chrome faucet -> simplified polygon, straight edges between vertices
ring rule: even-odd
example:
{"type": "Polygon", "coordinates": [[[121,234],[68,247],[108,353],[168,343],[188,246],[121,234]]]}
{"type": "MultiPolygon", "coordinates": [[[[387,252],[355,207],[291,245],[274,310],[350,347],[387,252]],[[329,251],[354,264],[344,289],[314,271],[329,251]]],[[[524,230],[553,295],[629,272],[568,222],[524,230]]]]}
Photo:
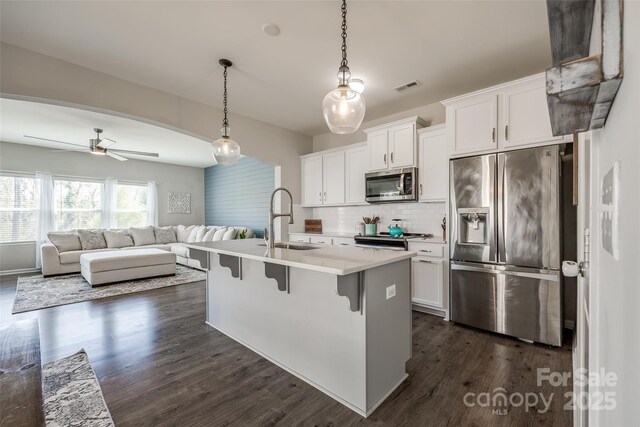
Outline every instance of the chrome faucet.
{"type": "Polygon", "coordinates": [[[283,187],[280,187],[275,189],[272,193],[270,202],[269,215],[269,227],[268,231],[265,235],[265,241],[268,245],[269,249],[274,249],[275,247],[274,226],[274,222],[277,217],[289,217],[289,224],[294,224],[293,213],[293,200],[290,191],[283,187]],[[274,198],[277,192],[284,191],[289,195],[290,201],[289,209],[289,213],[274,213],[274,198]]]}

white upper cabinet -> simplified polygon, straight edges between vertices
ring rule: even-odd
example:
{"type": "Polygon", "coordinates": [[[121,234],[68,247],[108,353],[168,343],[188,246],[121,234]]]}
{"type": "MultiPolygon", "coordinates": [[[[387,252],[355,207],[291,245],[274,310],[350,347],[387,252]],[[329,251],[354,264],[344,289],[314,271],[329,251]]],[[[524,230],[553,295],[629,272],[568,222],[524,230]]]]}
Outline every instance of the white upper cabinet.
{"type": "Polygon", "coordinates": [[[416,153],[417,141],[417,137],[416,130],[427,124],[417,116],[363,130],[367,133],[367,141],[369,149],[369,171],[376,171],[408,167],[417,166],[417,157],[416,153]]]}
{"type": "Polygon", "coordinates": [[[366,144],[362,143],[340,148],[301,156],[302,193],[302,204],[307,207],[320,206],[332,206],[350,204],[365,204],[365,189],[364,176],[369,166],[368,150],[366,144]]]}
{"type": "Polygon", "coordinates": [[[554,137],[552,134],[546,97],[545,78],[544,73],[465,95],[442,102],[446,108],[449,152],[450,158],[474,154],[508,150],[521,147],[552,144],[567,139],[563,137],[554,137]]]}
{"type": "Polygon", "coordinates": [[[447,107],[447,122],[451,127],[450,137],[449,143],[452,148],[452,154],[465,154],[497,149],[497,124],[498,94],[488,94],[481,96],[477,96],[451,106],[447,107]],[[451,117],[451,123],[449,123],[449,117],[451,117]]]}
{"type": "Polygon", "coordinates": [[[500,126],[499,141],[499,147],[505,149],[542,142],[562,140],[564,137],[553,137],[547,103],[544,78],[538,78],[530,82],[511,86],[505,89],[502,95],[502,122],[500,126]]]}
{"type": "Polygon", "coordinates": [[[356,147],[345,150],[345,204],[365,204],[365,174],[369,168],[369,152],[366,145],[356,147]]]}
{"type": "Polygon", "coordinates": [[[418,131],[419,137],[418,154],[419,152],[419,169],[418,173],[419,185],[418,189],[420,202],[443,202],[448,199],[449,181],[449,174],[448,170],[449,162],[446,128],[444,124],[425,128],[418,131]]]}
{"type": "Polygon", "coordinates": [[[369,146],[370,166],[369,170],[373,171],[384,170],[388,169],[388,140],[387,129],[382,129],[367,135],[368,144],[369,146]]]}
{"type": "Polygon", "coordinates": [[[337,152],[323,155],[323,204],[345,204],[345,155],[344,151],[339,151],[337,152]]]}

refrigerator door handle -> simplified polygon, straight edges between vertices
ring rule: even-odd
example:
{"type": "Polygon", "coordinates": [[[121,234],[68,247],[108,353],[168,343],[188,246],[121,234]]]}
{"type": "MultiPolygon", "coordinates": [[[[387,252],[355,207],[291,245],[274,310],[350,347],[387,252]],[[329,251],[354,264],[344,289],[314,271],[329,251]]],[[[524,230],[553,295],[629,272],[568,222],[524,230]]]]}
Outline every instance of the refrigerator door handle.
{"type": "Polygon", "coordinates": [[[450,268],[453,270],[469,271],[497,275],[501,275],[530,278],[551,281],[560,281],[559,273],[557,270],[539,271],[524,271],[527,269],[515,270],[511,270],[507,268],[485,268],[478,266],[474,266],[451,263],[450,268]]]}
{"type": "Polygon", "coordinates": [[[504,197],[505,183],[505,164],[506,158],[504,153],[500,153],[497,158],[498,166],[498,171],[497,184],[498,188],[497,195],[497,207],[498,239],[497,243],[498,251],[498,263],[507,263],[505,247],[506,232],[505,227],[504,197]]]}

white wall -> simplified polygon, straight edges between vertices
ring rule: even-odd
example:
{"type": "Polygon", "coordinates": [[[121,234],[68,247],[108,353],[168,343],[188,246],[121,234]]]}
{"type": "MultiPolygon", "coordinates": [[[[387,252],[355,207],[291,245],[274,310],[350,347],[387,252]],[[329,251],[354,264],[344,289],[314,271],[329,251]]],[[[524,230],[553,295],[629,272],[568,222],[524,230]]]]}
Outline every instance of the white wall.
{"type": "MultiPolygon", "coordinates": [[[[639,277],[640,255],[640,226],[638,220],[640,209],[640,133],[638,129],[638,119],[640,112],[640,1],[625,1],[624,6],[624,78],[604,129],[593,133],[593,148],[595,167],[592,171],[595,184],[596,199],[594,205],[600,202],[598,195],[601,180],[617,160],[621,164],[619,233],[620,239],[620,255],[618,260],[603,249],[598,223],[599,210],[596,205],[592,215],[592,240],[590,314],[590,362],[592,371],[602,367],[618,376],[617,386],[600,390],[615,392],[616,410],[591,410],[589,416],[589,424],[597,426],[627,426],[638,425],[638,387],[640,383],[640,281],[639,277]]],[[[589,391],[597,391],[597,386],[589,391]]]]}
{"type": "MultiPolygon", "coordinates": [[[[193,101],[69,63],[8,44],[2,43],[0,47],[0,91],[5,96],[20,98],[34,98],[40,101],[73,106],[115,114],[163,126],[195,136],[212,140],[219,138],[222,119],[221,109],[193,101]]],[[[300,201],[300,163],[299,156],[312,151],[312,138],[307,136],[242,116],[229,114],[234,139],[240,142],[243,154],[271,164],[281,166],[281,184],[290,189],[296,201],[300,201]]]]}
{"type": "MultiPolygon", "coordinates": [[[[0,142],[0,170],[34,173],[38,171],[61,175],[101,178],[113,177],[122,180],[145,182],[152,180],[158,182],[158,208],[160,225],[189,224],[204,224],[204,169],[200,168],[136,160],[121,162],[105,157],[76,152],[52,153],[51,149],[21,144],[0,142]],[[191,214],[167,214],[167,196],[168,192],[191,192],[191,214]]],[[[0,245],[0,270],[4,271],[31,268],[35,267],[35,249],[33,243],[16,245],[0,245]]]]}
{"type": "Polygon", "coordinates": [[[328,132],[313,137],[313,150],[314,152],[366,141],[366,135],[362,130],[367,128],[409,117],[418,116],[427,121],[429,126],[440,124],[445,122],[445,108],[439,102],[412,109],[403,111],[387,116],[363,122],[359,130],[353,134],[345,135],[338,135],[328,132]]]}

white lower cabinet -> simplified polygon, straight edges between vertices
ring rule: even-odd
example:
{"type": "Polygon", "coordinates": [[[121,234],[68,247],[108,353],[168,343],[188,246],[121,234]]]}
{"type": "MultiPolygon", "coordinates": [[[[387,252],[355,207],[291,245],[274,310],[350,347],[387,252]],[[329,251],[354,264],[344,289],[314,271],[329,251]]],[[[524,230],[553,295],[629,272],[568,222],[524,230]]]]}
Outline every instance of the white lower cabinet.
{"type": "Polygon", "coordinates": [[[331,241],[334,240],[330,237],[322,236],[310,236],[310,243],[315,244],[325,244],[330,245],[334,242],[331,241]]]}
{"type": "Polygon", "coordinates": [[[296,235],[292,234],[291,236],[290,234],[289,240],[290,242],[309,243],[310,243],[310,237],[302,235],[296,235]]]}
{"type": "Polygon", "coordinates": [[[447,252],[445,243],[415,242],[409,241],[409,250],[419,254],[412,259],[412,302],[415,306],[440,313],[448,320],[448,257],[445,256],[447,252]]]}

